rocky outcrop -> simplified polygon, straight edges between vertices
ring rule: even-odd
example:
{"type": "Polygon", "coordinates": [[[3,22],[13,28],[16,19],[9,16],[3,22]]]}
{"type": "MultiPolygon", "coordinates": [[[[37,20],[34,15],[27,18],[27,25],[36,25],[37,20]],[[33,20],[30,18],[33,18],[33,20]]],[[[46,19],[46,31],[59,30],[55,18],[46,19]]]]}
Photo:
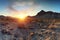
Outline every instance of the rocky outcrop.
{"type": "Polygon", "coordinates": [[[60,28],[60,15],[59,17],[60,14],[55,12],[51,12],[51,11],[46,12],[42,10],[42,11],[39,12],[36,16],[32,16],[31,18],[31,16],[27,17],[24,23],[19,23],[22,21],[18,21],[19,19],[11,17],[1,16],[0,17],[0,40],[60,40],[60,30],[59,32],[60,28]]]}

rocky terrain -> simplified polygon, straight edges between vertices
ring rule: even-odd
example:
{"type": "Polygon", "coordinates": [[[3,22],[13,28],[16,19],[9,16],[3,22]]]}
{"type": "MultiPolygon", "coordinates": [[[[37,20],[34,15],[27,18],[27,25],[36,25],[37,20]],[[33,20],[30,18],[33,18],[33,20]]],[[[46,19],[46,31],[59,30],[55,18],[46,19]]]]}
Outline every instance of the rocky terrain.
{"type": "Polygon", "coordinates": [[[0,18],[0,40],[60,40],[60,14],[55,12],[51,12],[51,11],[46,12],[42,10],[43,11],[41,11],[35,16],[30,17],[32,16],[28,16],[24,22],[22,23],[19,19],[11,17],[1,15],[0,18]]]}

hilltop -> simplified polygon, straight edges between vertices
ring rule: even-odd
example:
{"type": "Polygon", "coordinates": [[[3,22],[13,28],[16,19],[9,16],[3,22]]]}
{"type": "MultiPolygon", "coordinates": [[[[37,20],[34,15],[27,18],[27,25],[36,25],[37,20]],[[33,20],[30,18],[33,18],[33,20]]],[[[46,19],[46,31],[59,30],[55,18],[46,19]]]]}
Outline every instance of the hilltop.
{"type": "Polygon", "coordinates": [[[0,15],[0,40],[36,40],[34,39],[39,40],[60,40],[59,37],[60,39],[60,13],[58,13],[50,11],[44,12],[46,11],[40,10],[42,11],[38,12],[36,16],[29,16],[25,19],[23,23],[21,22],[22,21],[17,18],[15,18],[13,17],[0,15]],[[59,35],[59,36],[58,37],[58,35],[59,35]]]}

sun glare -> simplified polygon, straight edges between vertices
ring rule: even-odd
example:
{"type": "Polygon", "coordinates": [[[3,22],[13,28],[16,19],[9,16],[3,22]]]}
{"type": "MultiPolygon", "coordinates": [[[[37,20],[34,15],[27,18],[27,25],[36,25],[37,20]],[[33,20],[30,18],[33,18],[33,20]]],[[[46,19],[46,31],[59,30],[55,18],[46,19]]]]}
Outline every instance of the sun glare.
{"type": "Polygon", "coordinates": [[[22,20],[26,19],[27,15],[23,14],[19,14],[18,16],[17,14],[17,18],[20,18],[18,19],[22,20]]]}
{"type": "Polygon", "coordinates": [[[19,15],[20,19],[24,19],[28,16],[24,15],[20,15],[20,17],[19,15]]]}

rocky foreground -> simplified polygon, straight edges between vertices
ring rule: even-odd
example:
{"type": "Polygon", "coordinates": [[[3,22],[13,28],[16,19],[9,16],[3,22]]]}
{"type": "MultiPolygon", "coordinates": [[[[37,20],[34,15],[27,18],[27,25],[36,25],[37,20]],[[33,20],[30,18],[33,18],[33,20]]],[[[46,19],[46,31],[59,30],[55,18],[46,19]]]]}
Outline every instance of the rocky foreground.
{"type": "Polygon", "coordinates": [[[26,20],[23,23],[21,21],[19,21],[19,19],[16,18],[12,18],[12,17],[5,17],[5,16],[0,16],[0,40],[60,40],[60,17],[56,15],[60,15],[60,14],[57,13],[57,14],[55,13],[54,15],[53,12],[50,12],[50,11],[49,12],[44,12],[44,11],[39,12],[39,14],[35,16],[31,17],[30,16],[26,18],[26,20]],[[47,13],[49,14],[47,15],[47,13]],[[50,13],[51,13],[51,14],[50,13]],[[48,16],[48,17],[47,16],[48,16]],[[51,18],[50,18],[51,17],[51,18]]]}

